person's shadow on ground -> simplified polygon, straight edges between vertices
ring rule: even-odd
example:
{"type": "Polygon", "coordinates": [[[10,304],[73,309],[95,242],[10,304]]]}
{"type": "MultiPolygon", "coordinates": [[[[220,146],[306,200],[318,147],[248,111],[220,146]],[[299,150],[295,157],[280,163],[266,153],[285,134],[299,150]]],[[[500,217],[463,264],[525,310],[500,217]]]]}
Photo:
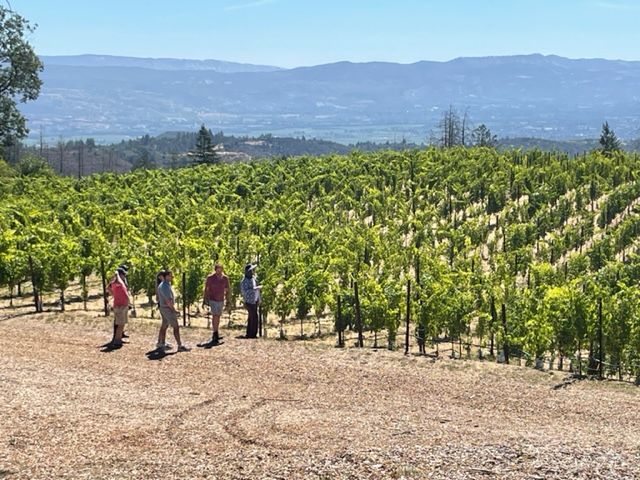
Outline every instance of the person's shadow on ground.
{"type": "Polygon", "coordinates": [[[205,342],[197,344],[198,347],[206,349],[210,349],[224,344],[224,342],[220,341],[216,343],[212,341],[208,341],[210,342],[205,342]]]}
{"type": "Polygon", "coordinates": [[[104,344],[99,347],[101,353],[108,353],[122,348],[123,344],[115,344],[111,342],[104,344]]]}
{"type": "Polygon", "coordinates": [[[158,361],[168,356],[174,355],[178,352],[174,351],[172,352],[168,352],[163,349],[155,349],[145,353],[146,357],[150,360],[154,361],[158,361]]]}

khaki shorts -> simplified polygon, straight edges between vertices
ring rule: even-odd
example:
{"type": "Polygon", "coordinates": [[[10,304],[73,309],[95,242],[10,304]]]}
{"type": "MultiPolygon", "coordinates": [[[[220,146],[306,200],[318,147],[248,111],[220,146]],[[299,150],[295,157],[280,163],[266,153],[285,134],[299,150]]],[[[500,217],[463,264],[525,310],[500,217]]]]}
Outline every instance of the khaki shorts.
{"type": "Polygon", "coordinates": [[[224,303],[225,302],[221,301],[209,300],[209,305],[211,310],[211,314],[214,316],[221,316],[223,312],[224,303]]]}
{"type": "Polygon", "coordinates": [[[170,327],[174,328],[178,327],[178,316],[176,312],[169,310],[164,309],[160,309],[160,312],[162,320],[162,327],[170,327]]]}
{"type": "Polygon", "coordinates": [[[113,309],[114,314],[115,318],[115,324],[118,325],[125,325],[128,321],[128,306],[114,306],[113,309]]]}

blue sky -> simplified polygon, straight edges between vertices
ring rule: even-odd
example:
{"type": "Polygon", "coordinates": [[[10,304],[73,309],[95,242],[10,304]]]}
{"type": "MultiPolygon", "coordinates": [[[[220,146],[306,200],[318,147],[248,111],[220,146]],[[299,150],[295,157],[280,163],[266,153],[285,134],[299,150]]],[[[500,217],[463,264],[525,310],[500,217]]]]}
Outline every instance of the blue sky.
{"type": "Polygon", "coordinates": [[[206,58],[292,67],[340,61],[390,61],[407,63],[422,60],[448,60],[456,57],[537,53],[556,54],[573,58],[598,57],[613,59],[640,60],[640,0],[319,0],[127,0],[0,0],[39,26],[30,39],[39,54],[54,55],[90,53],[149,57],[206,58]]]}

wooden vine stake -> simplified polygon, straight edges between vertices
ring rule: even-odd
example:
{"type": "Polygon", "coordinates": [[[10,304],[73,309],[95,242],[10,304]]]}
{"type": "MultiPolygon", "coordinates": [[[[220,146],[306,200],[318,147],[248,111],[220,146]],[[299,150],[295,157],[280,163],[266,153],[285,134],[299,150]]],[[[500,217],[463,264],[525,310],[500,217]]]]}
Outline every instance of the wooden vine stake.
{"type": "Polygon", "coordinates": [[[602,316],[602,300],[601,296],[598,300],[598,332],[599,354],[599,359],[598,374],[600,379],[603,379],[603,365],[604,360],[603,347],[603,339],[602,316]]]}
{"type": "Polygon", "coordinates": [[[502,302],[501,311],[501,317],[504,334],[505,338],[504,339],[504,349],[505,363],[509,365],[509,357],[510,351],[509,353],[508,333],[507,326],[506,305],[502,302]]]}
{"type": "Polygon", "coordinates": [[[405,355],[409,355],[409,349],[410,343],[409,345],[410,322],[411,296],[410,298],[411,292],[411,284],[410,280],[407,280],[407,284],[406,307],[406,321],[405,344],[405,355]]]}
{"type": "Polygon", "coordinates": [[[362,322],[360,304],[358,290],[358,282],[354,280],[354,296],[356,324],[357,329],[358,333],[358,348],[364,348],[363,330],[363,326],[362,322]]]}
{"type": "Polygon", "coordinates": [[[185,327],[187,326],[186,305],[186,273],[184,270],[182,273],[182,306],[183,326],[185,327]]]}
{"type": "Polygon", "coordinates": [[[103,293],[104,311],[105,317],[109,317],[109,310],[107,290],[106,278],[106,274],[104,262],[102,258],[100,261],[100,270],[102,286],[103,293]]]}

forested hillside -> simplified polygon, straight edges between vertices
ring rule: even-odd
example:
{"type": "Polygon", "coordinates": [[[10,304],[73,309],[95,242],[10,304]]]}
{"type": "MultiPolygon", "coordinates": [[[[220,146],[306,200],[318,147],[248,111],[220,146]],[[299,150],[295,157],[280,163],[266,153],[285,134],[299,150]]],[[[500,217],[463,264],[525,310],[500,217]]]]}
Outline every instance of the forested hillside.
{"type": "MultiPolygon", "coordinates": [[[[140,168],[172,168],[191,165],[194,160],[188,156],[196,147],[198,132],[166,132],[157,136],[147,135],[111,144],[99,144],[94,138],[71,140],[60,139],[54,146],[45,141],[27,146],[20,143],[5,149],[5,156],[12,165],[29,156],[36,156],[46,161],[56,173],[69,176],[84,176],[96,173],[117,172],[121,173],[140,168]]],[[[232,162],[266,158],[308,155],[313,156],[336,154],[348,154],[353,151],[370,152],[385,150],[401,150],[425,147],[402,139],[394,142],[360,142],[348,145],[322,139],[299,137],[282,137],[266,134],[256,137],[240,136],[210,131],[212,143],[218,151],[217,162],[232,162]]],[[[572,155],[580,155],[600,147],[596,138],[577,141],[556,141],[523,137],[495,139],[495,145],[502,150],[522,149],[526,151],[536,149],[546,152],[560,152],[572,155]]],[[[633,140],[620,145],[627,152],[640,152],[640,140],[633,140]]],[[[442,131],[434,131],[429,141],[441,146],[442,131]]]]}
{"type": "MultiPolygon", "coordinates": [[[[45,142],[28,146],[20,144],[5,149],[5,154],[10,163],[16,164],[26,157],[35,156],[44,159],[57,174],[80,177],[96,173],[117,172],[121,173],[140,168],[158,168],[187,166],[193,164],[193,159],[188,154],[196,148],[197,132],[167,132],[154,137],[147,135],[107,145],[98,144],[95,139],[59,140],[54,146],[45,142]]],[[[274,157],[309,155],[315,156],[333,154],[346,154],[354,150],[365,151],[396,150],[417,147],[404,141],[393,143],[365,142],[349,145],[318,139],[279,137],[268,134],[252,137],[229,135],[222,132],[213,133],[209,131],[217,152],[217,162],[231,162],[274,157]]]]}

